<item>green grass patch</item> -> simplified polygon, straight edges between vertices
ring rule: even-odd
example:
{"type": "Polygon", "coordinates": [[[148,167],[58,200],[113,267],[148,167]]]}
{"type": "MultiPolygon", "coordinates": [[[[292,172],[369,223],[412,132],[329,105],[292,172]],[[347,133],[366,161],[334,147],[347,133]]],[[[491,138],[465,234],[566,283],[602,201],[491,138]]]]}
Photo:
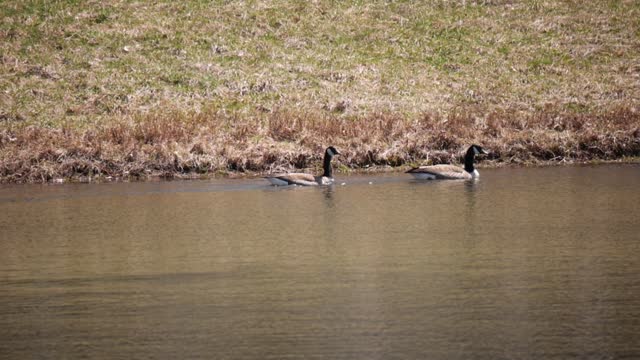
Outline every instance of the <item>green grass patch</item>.
{"type": "MultiPolygon", "coordinates": [[[[387,111],[414,117],[432,111],[446,113],[470,102],[485,109],[518,108],[522,110],[542,108],[547,104],[583,104],[590,109],[634,103],[640,96],[633,65],[640,56],[640,6],[634,1],[570,2],[558,0],[509,2],[489,1],[370,2],[366,1],[259,1],[240,2],[188,0],[181,2],[136,2],[108,0],[98,4],[79,1],[7,0],[0,2],[0,36],[3,46],[0,55],[0,99],[4,118],[32,124],[59,124],[95,118],[101,121],[116,121],[148,112],[159,105],[177,111],[197,110],[216,104],[220,111],[240,112],[243,116],[256,116],[270,109],[294,109],[301,112],[325,112],[332,115],[337,107],[341,116],[362,116],[387,111]],[[108,94],[124,94],[128,100],[124,102],[108,94]]],[[[580,112],[584,110],[567,105],[566,110],[580,112]]]]}

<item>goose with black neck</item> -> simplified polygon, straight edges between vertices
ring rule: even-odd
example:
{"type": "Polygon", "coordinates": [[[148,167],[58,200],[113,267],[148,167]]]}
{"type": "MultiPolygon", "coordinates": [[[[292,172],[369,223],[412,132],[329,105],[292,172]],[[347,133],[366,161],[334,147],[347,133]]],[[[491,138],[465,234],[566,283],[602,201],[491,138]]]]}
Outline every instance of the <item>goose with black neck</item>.
{"type": "Polygon", "coordinates": [[[488,154],[488,152],[480,146],[474,144],[469,147],[466,153],[465,158],[464,168],[458,166],[446,164],[416,167],[406,172],[418,179],[425,180],[464,180],[477,179],[479,176],[478,170],[474,168],[475,155],[488,154]]]}
{"type": "Polygon", "coordinates": [[[294,185],[309,186],[330,185],[334,183],[331,164],[333,157],[340,154],[336,148],[332,146],[328,146],[325,150],[323,161],[323,174],[320,176],[315,176],[311,174],[303,173],[287,173],[271,175],[264,177],[272,184],[278,186],[294,185]]]}

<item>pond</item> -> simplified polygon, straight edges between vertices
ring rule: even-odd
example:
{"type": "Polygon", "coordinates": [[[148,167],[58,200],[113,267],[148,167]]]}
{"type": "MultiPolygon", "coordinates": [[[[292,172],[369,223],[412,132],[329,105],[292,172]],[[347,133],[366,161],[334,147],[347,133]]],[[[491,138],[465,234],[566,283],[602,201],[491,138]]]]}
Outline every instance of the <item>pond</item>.
{"type": "Polygon", "coordinates": [[[246,359],[286,358],[375,359],[541,359],[640,358],[640,165],[602,165],[541,168],[482,169],[478,181],[416,181],[406,174],[339,176],[334,187],[273,187],[261,179],[125,183],[1,186],[0,192],[0,358],[213,358],[246,359]]]}

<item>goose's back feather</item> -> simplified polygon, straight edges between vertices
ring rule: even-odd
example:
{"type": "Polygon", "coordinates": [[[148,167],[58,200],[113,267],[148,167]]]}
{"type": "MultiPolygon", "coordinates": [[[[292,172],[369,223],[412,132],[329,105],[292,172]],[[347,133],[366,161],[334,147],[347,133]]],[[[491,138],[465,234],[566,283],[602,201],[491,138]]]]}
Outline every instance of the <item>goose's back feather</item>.
{"type": "Polygon", "coordinates": [[[304,173],[287,173],[283,174],[280,174],[264,177],[268,180],[275,185],[294,185],[311,186],[315,186],[319,185],[316,178],[313,175],[304,173]]]}
{"type": "Polygon", "coordinates": [[[445,179],[471,179],[473,176],[462,168],[457,166],[445,164],[441,164],[439,165],[423,166],[412,169],[406,172],[420,178],[445,179]]]}

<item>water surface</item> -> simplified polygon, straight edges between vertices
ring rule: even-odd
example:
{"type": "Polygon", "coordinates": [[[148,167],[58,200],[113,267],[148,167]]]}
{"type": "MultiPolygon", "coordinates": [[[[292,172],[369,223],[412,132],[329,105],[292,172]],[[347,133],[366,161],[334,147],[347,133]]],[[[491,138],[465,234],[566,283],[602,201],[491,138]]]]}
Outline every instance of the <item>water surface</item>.
{"type": "Polygon", "coordinates": [[[321,188],[276,188],[259,179],[170,182],[0,186],[0,358],[103,358],[338,359],[602,359],[640,358],[640,165],[608,165],[591,167],[484,169],[480,181],[418,182],[403,174],[339,178],[337,186],[321,188]]]}

